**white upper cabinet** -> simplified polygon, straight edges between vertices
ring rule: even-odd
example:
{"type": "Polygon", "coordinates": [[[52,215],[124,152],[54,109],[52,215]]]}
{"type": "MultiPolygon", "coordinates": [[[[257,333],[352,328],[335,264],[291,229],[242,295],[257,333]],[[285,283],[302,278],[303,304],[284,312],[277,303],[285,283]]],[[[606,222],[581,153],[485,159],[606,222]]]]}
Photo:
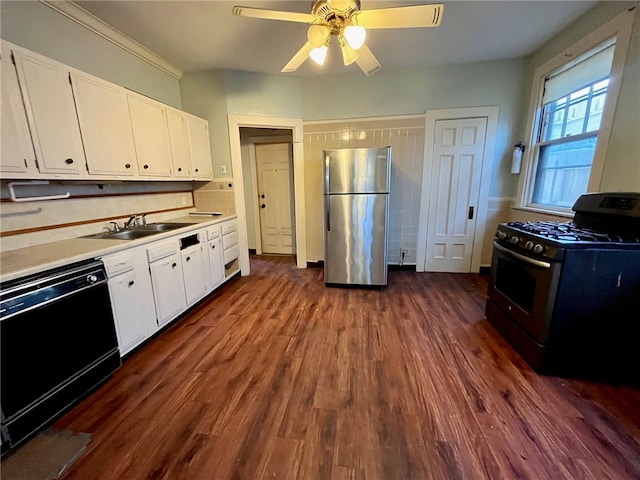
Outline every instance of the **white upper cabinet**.
{"type": "Polygon", "coordinates": [[[166,107],[161,103],[137,94],[129,92],[127,96],[139,173],[143,177],[171,177],[172,171],[171,147],[167,119],[166,107]]]}
{"type": "Polygon", "coordinates": [[[69,77],[64,65],[36,54],[19,49],[13,49],[13,54],[34,148],[39,172],[43,174],[60,174],[57,176],[71,178],[80,176],[85,174],[85,161],[72,92],[69,86],[69,77]]]}
{"type": "Polygon", "coordinates": [[[192,178],[196,180],[207,180],[212,178],[212,168],[210,146],[209,137],[208,122],[200,118],[190,115],[186,115],[189,135],[191,164],[192,168],[192,178]]]}
{"type": "Polygon", "coordinates": [[[174,177],[181,179],[191,179],[191,166],[189,140],[186,118],[183,112],[171,108],[167,108],[167,120],[171,149],[173,172],[174,177]]]}
{"type": "Polygon", "coordinates": [[[16,71],[11,60],[11,51],[2,43],[0,54],[1,67],[1,109],[0,113],[1,119],[0,144],[1,148],[0,159],[0,174],[12,174],[19,177],[37,173],[35,158],[26,115],[20,92],[16,71]]]}
{"type": "Polygon", "coordinates": [[[71,70],[72,85],[76,103],[76,107],[86,154],[89,173],[93,176],[124,178],[137,177],[136,158],[126,93],[125,89],[82,72],[71,70]]]}

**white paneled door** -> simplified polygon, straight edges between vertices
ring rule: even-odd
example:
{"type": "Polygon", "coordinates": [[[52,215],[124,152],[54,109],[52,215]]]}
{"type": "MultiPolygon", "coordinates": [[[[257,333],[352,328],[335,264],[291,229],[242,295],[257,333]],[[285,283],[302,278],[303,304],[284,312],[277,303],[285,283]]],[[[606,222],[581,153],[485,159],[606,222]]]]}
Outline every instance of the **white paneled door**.
{"type": "Polygon", "coordinates": [[[439,120],[435,122],[433,161],[431,176],[425,271],[470,273],[478,206],[481,177],[487,127],[487,117],[449,120],[439,120]]]}
{"type": "Polygon", "coordinates": [[[260,205],[260,224],[262,248],[263,253],[294,254],[292,187],[292,158],[291,143],[278,143],[276,144],[257,144],[255,147],[258,194],[260,205]]]}

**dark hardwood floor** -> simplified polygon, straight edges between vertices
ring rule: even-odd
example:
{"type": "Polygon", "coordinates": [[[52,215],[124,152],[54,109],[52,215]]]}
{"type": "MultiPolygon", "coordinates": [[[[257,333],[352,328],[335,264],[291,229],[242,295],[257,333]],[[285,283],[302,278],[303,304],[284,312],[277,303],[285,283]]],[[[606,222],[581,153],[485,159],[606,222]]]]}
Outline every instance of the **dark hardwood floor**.
{"type": "Polygon", "coordinates": [[[297,269],[291,257],[251,257],[252,275],[234,279],[184,318],[126,359],[116,375],[54,424],[57,428],[92,434],[86,454],[64,475],[64,480],[210,479],[539,479],[640,479],[640,391],[625,386],[536,375],[483,317],[488,276],[391,271],[386,290],[325,288],[321,268],[297,269]]]}

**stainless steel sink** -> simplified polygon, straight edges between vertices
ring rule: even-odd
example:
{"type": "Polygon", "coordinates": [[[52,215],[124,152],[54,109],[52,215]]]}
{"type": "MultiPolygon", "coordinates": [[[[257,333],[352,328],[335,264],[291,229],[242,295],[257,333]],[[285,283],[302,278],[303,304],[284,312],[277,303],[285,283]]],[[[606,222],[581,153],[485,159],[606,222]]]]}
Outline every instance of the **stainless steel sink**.
{"type": "Polygon", "coordinates": [[[137,227],[134,230],[146,231],[161,232],[173,230],[186,227],[194,225],[192,223],[154,223],[150,224],[137,227]]]}
{"type": "Polygon", "coordinates": [[[151,224],[140,226],[115,232],[107,232],[84,236],[81,238],[96,239],[105,239],[128,240],[132,240],[149,236],[156,235],[161,233],[194,225],[191,223],[154,223],[151,224]]]}

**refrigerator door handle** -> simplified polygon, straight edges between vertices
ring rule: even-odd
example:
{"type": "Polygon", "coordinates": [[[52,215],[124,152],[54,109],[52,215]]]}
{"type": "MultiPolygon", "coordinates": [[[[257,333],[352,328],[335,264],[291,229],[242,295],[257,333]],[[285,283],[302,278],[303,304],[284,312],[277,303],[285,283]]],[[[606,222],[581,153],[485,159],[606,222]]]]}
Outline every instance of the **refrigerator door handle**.
{"type": "Polygon", "coordinates": [[[325,195],[325,216],[326,230],[328,233],[331,229],[330,218],[330,205],[329,196],[325,195]]]}

